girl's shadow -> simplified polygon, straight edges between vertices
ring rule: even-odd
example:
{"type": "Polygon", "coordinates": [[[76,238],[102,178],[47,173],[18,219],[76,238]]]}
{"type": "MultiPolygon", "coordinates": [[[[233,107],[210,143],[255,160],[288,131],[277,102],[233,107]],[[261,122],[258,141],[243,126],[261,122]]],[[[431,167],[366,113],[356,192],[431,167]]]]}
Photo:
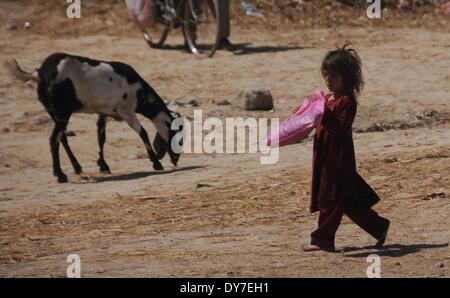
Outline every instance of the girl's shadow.
{"type": "Polygon", "coordinates": [[[396,244],[386,245],[380,248],[377,248],[373,246],[355,247],[346,247],[341,250],[344,254],[344,256],[353,257],[366,257],[372,254],[376,254],[376,255],[380,256],[401,257],[410,254],[419,252],[424,249],[433,249],[447,247],[450,245],[447,243],[443,243],[441,244],[409,244],[411,245],[396,244]],[[348,254],[346,253],[350,252],[359,251],[362,250],[372,250],[368,252],[364,252],[348,254]]]}

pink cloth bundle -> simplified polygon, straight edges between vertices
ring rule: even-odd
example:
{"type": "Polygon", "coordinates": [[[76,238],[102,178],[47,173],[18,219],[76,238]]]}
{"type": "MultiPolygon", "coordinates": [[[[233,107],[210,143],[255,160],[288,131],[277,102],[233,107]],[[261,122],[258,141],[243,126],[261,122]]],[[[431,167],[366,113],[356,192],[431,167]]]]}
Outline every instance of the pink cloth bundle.
{"type": "Polygon", "coordinates": [[[316,90],[310,97],[306,98],[302,104],[296,112],[285,120],[279,125],[279,129],[273,128],[267,139],[267,145],[272,147],[277,146],[284,146],[296,143],[307,137],[310,133],[320,122],[324,111],[325,97],[324,93],[320,90],[316,90]]]}

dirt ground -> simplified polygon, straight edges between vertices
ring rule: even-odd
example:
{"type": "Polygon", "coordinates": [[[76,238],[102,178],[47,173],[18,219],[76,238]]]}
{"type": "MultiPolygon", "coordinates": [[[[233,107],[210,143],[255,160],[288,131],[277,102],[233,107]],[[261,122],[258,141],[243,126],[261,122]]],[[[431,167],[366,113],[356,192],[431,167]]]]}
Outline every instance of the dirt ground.
{"type": "MultiPolygon", "coordinates": [[[[83,169],[83,175],[75,175],[65,154],[61,149],[62,166],[69,179],[69,184],[58,184],[52,174],[48,140],[52,126],[37,98],[35,83],[16,80],[4,69],[0,71],[0,277],[63,277],[66,273],[68,254],[78,254],[81,258],[81,274],[87,277],[366,277],[367,256],[374,253],[381,257],[382,277],[450,277],[450,271],[450,132],[450,36],[446,29],[422,27],[389,27],[286,28],[281,31],[262,26],[239,26],[233,22],[232,40],[244,50],[238,55],[220,50],[213,59],[200,60],[179,49],[154,50],[148,48],[138,34],[113,34],[99,30],[85,35],[76,35],[0,29],[0,57],[15,57],[27,69],[37,68],[47,55],[59,51],[105,60],[123,61],[133,66],[167,102],[198,100],[199,107],[179,106],[177,111],[192,120],[194,108],[202,110],[204,117],[279,117],[283,120],[312,90],[325,88],[318,70],[323,55],[337,42],[352,41],[362,57],[367,86],[360,98],[354,136],[358,170],[383,199],[375,209],[393,222],[385,247],[377,250],[371,246],[376,242],[346,218],[339,230],[336,241],[339,253],[302,253],[300,246],[309,242],[309,235],[316,225],[317,215],[308,213],[310,193],[312,146],[311,138],[300,144],[281,148],[279,162],[273,165],[260,165],[260,154],[183,154],[177,169],[173,168],[167,158],[163,161],[165,172],[154,172],[139,138],[125,123],[108,121],[105,157],[112,170],[112,175],[100,175],[96,165],[97,153],[96,116],[74,114],[68,128],[76,134],[68,140],[83,169]],[[275,100],[275,110],[271,112],[248,112],[239,107],[239,91],[261,87],[270,88],[275,100]],[[216,103],[227,99],[232,105],[220,106],[216,103]]],[[[8,1],[0,1],[2,8],[11,8],[18,19],[26,18],[33,10],[8,1]]],[[[173,32],[171,44],[182,44],[180,32],[173,32]]],[[[140,118],[150,134],[154,135],[154,129],[148,120],[140,118]]]]}

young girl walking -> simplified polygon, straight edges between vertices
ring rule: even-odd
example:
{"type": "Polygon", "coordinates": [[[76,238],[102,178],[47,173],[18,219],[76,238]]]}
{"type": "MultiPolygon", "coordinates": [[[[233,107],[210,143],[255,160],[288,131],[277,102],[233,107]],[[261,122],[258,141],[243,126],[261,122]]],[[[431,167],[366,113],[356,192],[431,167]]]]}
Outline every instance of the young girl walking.
{"type": "Polygon", "coordinates": [[[361,69],[361,61],[357,52],[346,45],[329,52],[324,59],[321,66],[321,71],[326,84],[331,93],[326,96],[324,113],[321,122],[316,129],[313,153],[313,169],[311,203],[311,213],[319,211],[318,227],[311,235],[311,244],[303,247],[303,251],[335,251],[335,235],[344,214],[377,240],[375,246],[380,247],[385,243],[390,221],[378,215],[371,207],[379,201],[379,197],[357,172],[352,134],[352,126],[357,110],[357,98],[363,88],[364,82],[361,69]]]}

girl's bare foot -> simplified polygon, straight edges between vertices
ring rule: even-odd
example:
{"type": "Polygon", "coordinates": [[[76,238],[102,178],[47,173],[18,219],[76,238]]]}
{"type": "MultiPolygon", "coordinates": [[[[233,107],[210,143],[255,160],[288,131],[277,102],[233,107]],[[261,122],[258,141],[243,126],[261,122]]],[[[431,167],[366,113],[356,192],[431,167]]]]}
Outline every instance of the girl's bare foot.
{"type": "Polygon", "coordinates": [[[390,225],[390,223],[389,220],[386,228],[384,232],[380,238],[375,245],[376,248],[381,248],[384,244],[386,240],[388,232],[390,225]]]}
{"type": "Polygon", "coordinates": [[[318,246],[310,244],[309,244],[307,245],[302,246],[302,250],[305,252],[325,251],[329,252],[333,252],[336,250],[333,248],[322,248],[318,246]]]}

